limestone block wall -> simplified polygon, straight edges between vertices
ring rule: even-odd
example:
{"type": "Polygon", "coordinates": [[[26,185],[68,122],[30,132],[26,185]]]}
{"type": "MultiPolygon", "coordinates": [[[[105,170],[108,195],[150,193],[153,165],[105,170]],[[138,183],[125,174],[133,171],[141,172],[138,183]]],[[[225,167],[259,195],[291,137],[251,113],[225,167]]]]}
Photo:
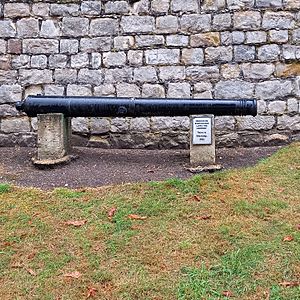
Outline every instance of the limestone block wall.
{"type": "MultiPolygon", "coordinates": [[[[300,115],[299,110],[300,86],[300,0],[199,0],[79,1],[61,0],[57,1],[1,1],[0,6],[0,146],[35,145],[36,120],[20,114],[14,109],[14,103],[30,94],[123,97],[235,98],[257,98],[259,105],[259,117],[216,117],[217,140],[218,146],[238,146],[271,145],[300,139],[300,115]]],[[[79,145],[106,147],[188,148],[188,118],[171,118],[153,117],[132,119],[126,118],[78,118],[73,120],[74,141],[79,145]]]]}

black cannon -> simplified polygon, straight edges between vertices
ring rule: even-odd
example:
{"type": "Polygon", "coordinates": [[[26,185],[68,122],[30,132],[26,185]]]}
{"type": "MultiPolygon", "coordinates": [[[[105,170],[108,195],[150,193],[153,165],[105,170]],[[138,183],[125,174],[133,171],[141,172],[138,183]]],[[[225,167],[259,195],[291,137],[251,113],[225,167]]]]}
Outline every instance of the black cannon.
{"type": "Polygon", "coordinates": [[[257,113],[257,105],[256,100],[250,99],[236,99],[226,100],[204,99],[154,99],[132,98],[116,98],[94,97],[68,97],[46,96],[29,96],[24,101],[16,103],[17,110],[24,112],[31,117],[35,117],[39,114],[61,113],[68,117],[136,117],[159,116],[186,116],[200,114],[210,114],[218,116],[225,115],[250,115],[255,116],[257,113]]]}

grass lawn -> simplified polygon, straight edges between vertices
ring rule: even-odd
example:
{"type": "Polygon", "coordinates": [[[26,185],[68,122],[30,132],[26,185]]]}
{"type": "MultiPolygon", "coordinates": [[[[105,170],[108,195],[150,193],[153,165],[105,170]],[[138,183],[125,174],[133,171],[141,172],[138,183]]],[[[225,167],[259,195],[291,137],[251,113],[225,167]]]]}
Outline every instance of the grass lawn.
{"type": "Polygon", "coordinates": [[[281,150],[270,158],[262,161],[256,167],[197,176],[189,180],[170,179],[166,181],[79,190],[57,189],[51,191],[14,187],[0,183],[0,299],[38,299],[47,300],[88,299],[157,300],[248,299],[295,300],[300,298],[300,144],[296,143],[281,150]]]}

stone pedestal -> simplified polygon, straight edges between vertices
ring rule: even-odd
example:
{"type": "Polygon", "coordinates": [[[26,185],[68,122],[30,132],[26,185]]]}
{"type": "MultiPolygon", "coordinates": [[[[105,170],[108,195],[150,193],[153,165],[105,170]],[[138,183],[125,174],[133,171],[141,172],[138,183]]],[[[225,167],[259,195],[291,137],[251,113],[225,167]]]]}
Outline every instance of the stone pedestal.
{"type": "Polygon", "coordinates": [[[41,114],[37,116],[38,130],[38,143],[37,157],[33,159],[33,163],[37,165],[53,165],[63,163],[69,161],[70,144],[71,130],[71,118],[66,118],[63,114],[57,113],[51,114],[41,114]]]}
{"type": "Polygon", "coordinates": [[[212,165],[216,164],[215,143],[214,115],[191,115],[190,118],[190,165],[194,167],[212,165]]]}

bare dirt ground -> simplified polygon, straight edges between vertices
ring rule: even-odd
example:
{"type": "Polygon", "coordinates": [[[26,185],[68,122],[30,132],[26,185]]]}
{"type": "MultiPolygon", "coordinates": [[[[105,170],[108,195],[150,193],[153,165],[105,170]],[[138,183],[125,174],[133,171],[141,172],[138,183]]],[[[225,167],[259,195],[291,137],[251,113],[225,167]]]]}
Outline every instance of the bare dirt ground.
{"type": "MultiPolygon", "coordinates": [[[[31,159],[35,153],[35,149],[31,148],[0,148],[0,182],[6,182],[21,186],[34,187],[45,189],[49,189],[57,187],[71,187],[75,188],[84,187],[92,187],[133,182],[137,182],[158,181],[173,177],[182,178],[188,178],[194,175],[187,170],[189,166],[188,150],[135,150],[121,149],[75,148],[74,153],[79,158],[72,161],[68,164],[46,169],[39,169],[33,166],[31,159]]],[[[278,147],[264,147],[258,148],[229,148],[217,150],[217,159],[219,164],[222,164],[225,169],[236,168],[253,165],[261,159],[266,158],[280,148],[278,147]]]]}

